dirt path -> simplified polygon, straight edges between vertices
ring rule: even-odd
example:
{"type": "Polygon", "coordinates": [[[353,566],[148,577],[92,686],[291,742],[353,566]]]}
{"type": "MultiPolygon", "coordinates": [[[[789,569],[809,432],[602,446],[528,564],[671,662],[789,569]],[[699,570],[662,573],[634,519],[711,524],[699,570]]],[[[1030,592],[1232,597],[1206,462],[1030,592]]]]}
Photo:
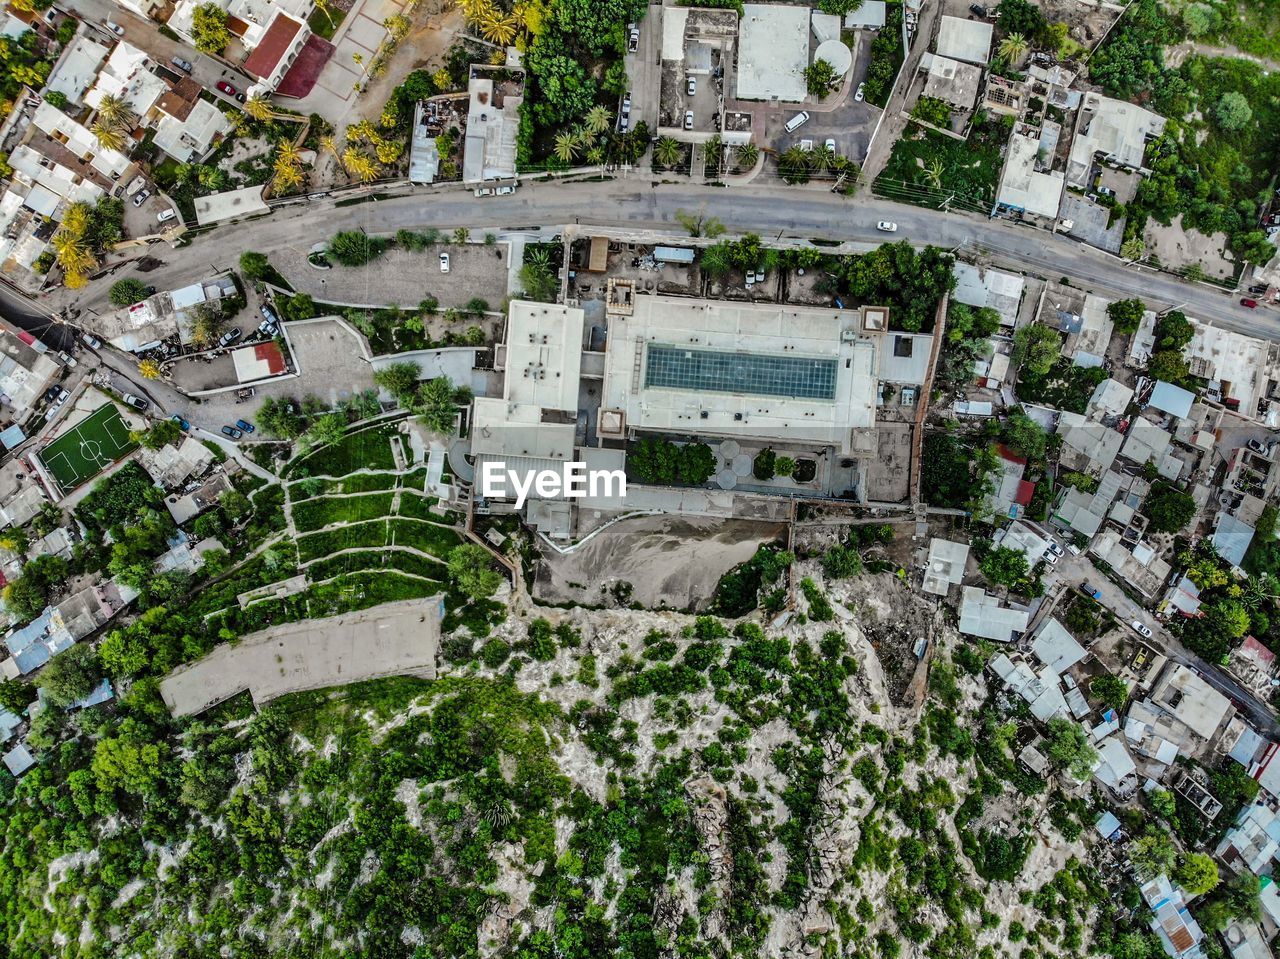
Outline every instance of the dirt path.
{"type": "Polygon", "coordinates": [[[1214,57],[1240,59],[1252,62],[1272,71],[1280,71],[1280,62],[1246,53],[1233,47],[1223,47],[1189,41],[1166,49],[1166,65],[1170,68],[1178,67],[1193,53],[1209,57],[1214,57]]]}

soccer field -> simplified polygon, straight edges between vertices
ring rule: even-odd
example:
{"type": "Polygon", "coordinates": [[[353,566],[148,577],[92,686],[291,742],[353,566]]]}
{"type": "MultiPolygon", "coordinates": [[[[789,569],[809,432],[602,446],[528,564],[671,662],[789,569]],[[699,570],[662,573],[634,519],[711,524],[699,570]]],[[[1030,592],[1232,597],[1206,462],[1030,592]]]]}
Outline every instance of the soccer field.
{"type": "Polygon", "coordinates": [[[108,402],[39,452],[40,460],[64,493],[78,487],[136,448],[136,444],[130,440],[128,429],[115,405],[108,402]]]}

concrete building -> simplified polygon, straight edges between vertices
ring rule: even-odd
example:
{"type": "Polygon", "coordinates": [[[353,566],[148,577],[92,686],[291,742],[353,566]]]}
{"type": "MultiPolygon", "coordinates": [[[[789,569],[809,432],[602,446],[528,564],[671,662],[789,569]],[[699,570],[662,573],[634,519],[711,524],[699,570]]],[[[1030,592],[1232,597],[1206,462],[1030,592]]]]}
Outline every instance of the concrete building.
{"type": "Polygon", "coordinates": [[[108,56],[109,48],[86,33],[82,32],[73,38],[51,71],[44,85],[45,92],[63,94],[71,105],[78,107],[84,103],[84,96],[94,82],[100,68],[108,56]]]}
{"type": "Polygon", "coordinates": [[[998,205],[1012,211],[1047,220],[1057,219],[1064,186],[1063,173],[1045,169],[1053,160],[1052,150],[1042,153],[1042,140],[1020,133],[1011,135],[1007,156],[996,200],[998,205]]]}
{"type": "MultiPolygon", "coordinates": [[[[229,51],[230,56],[245,55],[240,68],[260,81],[246,93],[273,93],[281,84],[311,37],[307,21],[316,6],[314,0],[212,0],[228,13],[227,26],[233,38],[234,49],[229,51]]],[[[168,26],[194,47],[195,41],[191,31],[194,12],[205,0],[178,0],[168,21],[168,26]]]]}
{"type": "Polygon", "coordinates": [[[808,93],[803,71],[810,65],[810,7],[767,4],[744,4],[739,25],[736,94],[738,99],[798,103],[805,100],[808,93]]]}
{"type": "Polygon", "coordinates": [[[439,170],[439,153],[436,143],[436,137],[429,128],[424,104],[420,102],[416,104],[410,142],[409,180],[413,183],[432,184],[439,170]]]}
{"type": "Polygon", "coordinates": [[[166,153],[183,164],[204,159],[234,128],[233,122],[221,109],[201,97],[202,88],[190,78],[183,78],[158,99],[153,119],[154,143],[166,153]]]}
{"type": "Polygon", "coordinates": [[[1246,554],[1256,532],[1255,527],[1240,520],[1235,516],[1219,512],[1211,541],[1221,557],[1238,570],[1242,565],[1246,554]]]}
{"type": "Polygon", "coordinates": [[[1221,840],[1213,853],[1237,870],[1244,869],[1256,875],[1260,875],[1274,868],[1274,864],[1280,857],[1280,815],[1266,803],[1256,801],[1241,812],[1233,828],[1221,840]]]}
{"type": "Polygon", "coordinates": [[[1049,669],[1043,668],[1038,675],[1024,660],[1014,660],[1002,653],[991,659],[990,668],[1009,691],[1025,700],[1033,716],[1042,722],[1061,716],[1065,717],[1069,709],[1060,684],[1060,677],[1049,669]]]}
{"type": "Polygon", "coordinates": [[[982,66],[989,62],[993,33],[993,26],[990,22],[966,19],[950,16],[941,16],[934,50],[942,56],[982,66]]]}
{"type": "Polygon", "coordinates": [[[995,309],[1000,316],[1002,326],[1015,327],[1025,289],[1025,280],[1021,276],[988,267],[981,267],[957,260],[953,270],[957,283],[953,296],[956,301],[970,306],[995,309]]]}
{"type": "Polygon", "coordinates": [[[1160,940],[1167,955],[1173,959],[1197,959],[1203,955],[1202,943],[1205,936],[1187,907],[1182,890],[1170,882],[1167,876],[1161,875],[1143,884],[1141,888],[1142,895],[1152,914],[1150,927],[1160,940]]]}
{"type": "Polygon", "coordinates": [[[983,72],[981,67],[937,54],[925,53],[921,59],[919,69],[927,75],[922,95],[942,100],[962,111],[972,112],[976,103],[983,72]]]}
{"type": "Polygon", "coordinates": [[[724,90],[732,89],[739,25],[736,11],[728,9],[703,9],[678,6],[664,6],[662,20],[662,57],[659,97],[658,133],[688,142],[704,142],[718,133],[726,144],[744,144],[751,140],[750,115],[741,113],[726,117],[724,90]],[[692,126],[686,126],[686,116],[693,113],[692,126]],[[689,94],[689,83],[694,83],[694,94],[689,94]]]}
{"type": "Polygon", "coordinates": [[[94,332],[121,350],[132,352],[142,352],[176,336],[180,343],[191,343],[196,309],[236,295],[236,286],[228,274],[172,291],[159,292],[141,302],[100,316],[92,325],[94,332]]]}
{"type": "Polygon", "coordinates": [[[1029,611],[1002,606],[999,598],[978,587],[965,587],[959,611],[959,632],[1003,643],[1012,642],[1026,630],[1029,620],[1029,611]]]}
{"type": "Polygon", "coordinates": [[[820,444],[847,454],[856,450],[855,435],[874,426],[878,391],[876,374],[885,335],[865,333],[859,311],[782,306],[775,304],[691,300],[664,296],[636,297],[631,315],[611,321],[605,361],[602,401],[597,428],[601,436],[623,437],[645,432],[760,438],[820,444]]]}
{"type": "Polygon", "coordinates": [[[195,198],[195,204],[197,223],[202,226],[267,213],[270,208],[263,199],[264,188],[260,185],[256,185],[195,198]]]}
{"type": "Polygon", "coordinates": [[[962,581],[969,552],[969,545],[965,543],[958,543],[935,537],[931,539],[922,588],[932,595],[946,596],[951,585],[957,585],[962,581]]]}
{"type": "Polygon", "coordinates": [[[157,484],[166,489],[173,489],[185,483],[190,477],[201,475],[213,462],[213,453],[203,443],[191,436],[185,436],[178,445],[167,444],[157,451],[143,450],[140,455],[140,463],[157,484]]]}
{"type": "Polygon", "coordinates": [[[1229,700],[1206,682],[1191,668],[1182,664],[1174,664],[1161,675],[1149,697],[1152,704],[1183,725],[1200,741],[1207,743],[1213,740],[1225,722],[1234,715],[1235,709],[1229,700]]]}
{"type": "Polygon", "coordinates": [[[1032,643],[1032,651],[1042,664],[1058,675],[1063,675],[1072,667],[1086,658],[1088,653],[1056,618],[1051,616],[1047,618],[1038,630],[1032,643]]]}
{"type": "Polygon", "coordinates": [[[146,52],[124,41],[118,41],[97,73],[92,88],[84,95],[85,102],[96,110],[105,96],[115,97],[124,101],[139,120],[143,120],[168,88],[166,82],[150,70],[152,63],[146,52]]]}
{"type": "Polygon", "coordinates": [[[463,183],[476,184],[491,180],[507,180],[515,178],[520,107],[523,102],[523,72],[472,64],[468,89],[469,99],[463,158],[463,183]]]}
{"type": "Polygon", "coordinates": [[[1129,102],[1106,97],[1096,93],[1087,93],[1078,114],[1076,132],[1071,147],[1066,178],[1067,185],[1086,191],[1090,186],[1095,164],[1099,161],[1141,171],[1147,142],[1163,133],[1166,121],[1163,117],[1129,102]]]}
{"type": "Polygon", "coordinates": [[[61,374],[62,368],[47,351],[44,342],[0,319],[0,421],[21,424],[27,420],[34,406],[61,374]]]}
{"type": "Polygon", "coordinates": [[[119,182],[132,165],[132,161],[122,152],[102,147],[91,130],[45,100],[38,106],[33,116],[31,126],[62,145],[72,155],[81,161],[112,185],[119,182]]]}

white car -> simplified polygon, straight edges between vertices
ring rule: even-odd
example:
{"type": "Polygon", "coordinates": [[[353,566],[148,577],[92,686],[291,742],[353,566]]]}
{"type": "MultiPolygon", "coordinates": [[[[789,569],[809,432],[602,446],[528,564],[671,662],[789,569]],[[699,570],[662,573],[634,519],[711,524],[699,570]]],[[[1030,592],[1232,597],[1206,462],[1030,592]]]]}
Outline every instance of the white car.
{"type": "Polygon", "coordinates": [[[687,95],[691,97],[696,94],[696,77],[689,77],[687,85],[687,95]]]}
{"type": "Polygon", "coordinates": [[[887,221],[879,221],[876,226],[878,230],[885,232],[897,232],[898,226],[895,222],[887,221]]]}
{"type": "Polygon", "coordinates": [[[1146,638],[1150,638],[1154,635],[1151,629],[1140,621],[1136,620],[1131,622],[1131,627],[1138,633],[1146,638]]]}
{"type": "Polygon", "coordinates": [[[107,18],[104,22],[106,27],[117,36],[124,36],[125,31],[123,27],[107,18]]]}
{"type": "Polygon", "coordinates": [[[824,142],[824,149],[833,154],[837,152],[837,145],[834,138],[827,138],[824,142]]]}
{"type": "Polygon", "coordinates": [[[1055,542],[1048,543],[1047,552],[1057,557],[1063,556],[1065,551],[1062,546],[1055,542]]]}
{"type": "Polygon", "coordinates": [[[156,219],[158,223],[165,223],[176,218],[177,212],[172,208],[168,208],[158,213],[156,219]]]}
{"type": "Polygon", "coordinates": [[[450,258],[448,252],[440,252],[439,256],[440,272],[447,275],[450,271],[450,258]]]}
{"type": "Polygon", "coordinates": [[[693,129],[694,123],[694,115],[693,111],[686,111],[684,119],[684,129],[689,130],[693,129]]]}
{"type": "Polygon", "coordinates": [[[515,193],[516,189],[516,185],[503,185],[505,186],[500,186],[495,189],[495,195],[502,196],[511,195],[515,193]]]}
{"type": "Polygon", "coordinates": [[[865,95],[865,83],[860,83],[856,90],[854,98],[856,102],[863,102],[865,95]]]}

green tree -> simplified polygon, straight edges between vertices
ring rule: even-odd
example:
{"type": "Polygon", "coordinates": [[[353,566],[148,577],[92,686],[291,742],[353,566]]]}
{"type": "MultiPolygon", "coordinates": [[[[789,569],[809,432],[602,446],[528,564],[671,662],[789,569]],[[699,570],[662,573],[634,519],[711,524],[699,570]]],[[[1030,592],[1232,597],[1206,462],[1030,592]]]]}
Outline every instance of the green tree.
{"type": "Polygon", "coordinates": [[[836,545],[827,550],[822,559],[822,566],[824,574],[828,579],[841,579],[848,578],[858,575],[862,569],[861,559],[856,550],[845,546],[836,545]]]}
{"type": "Polygon", "coordinates": [[[1091,774],[1098,761],[1098,753],[1091,745],[1083,728],[1073,721],[1062,717],[1055,717],[1048,722],[1048,737],[1046,745],[1046,755],[1067,771],[1074,778],[1082,781],[1087,779],[1091,774]]]}
{"type": "Polygon", "coordinates": [[[150,450],[158,450],[169,444],[177,444],[184,436],[182,428],[172,420],[165,419],[156,421],[143,435],[140,441],[143,446],[150,450]]]}
{"type": "Polygon", "coordinates": [[[1252,121],[1253,113],[1248,98],[1236,91],[1228,91],[1222,95],[1213,111],[1213,115],[1219,127],[1226,131],[1235,131],[1243,129],[1252,121]]]}
{"type": "Polygon", "coordinates": [[[1031,570],[1024,552],[1009,547],[998,546],[991,549],[979,563],[979,567],[984,576],[993,583],[1010,587],[1016,587],[1025,582],[1029,576],[1031,570]]]}
{"type": "Polygon", "coordinates": [[[449,555],[447,565],[450,581],[459,591],[472,600],[488,599],[495,593],[504,578],[493,567],[492,556],[483,548],[474,544],[464,544],[454,548],[449,555]]]}
{"type": "Polygon", "coordinates": [[[1150,357],[1147,364],[1147,372],[1150,377],[1178,385],[1185,383],[1189,378],[1189,368],[1181,350],[1157,350],[1150,357]]]}
{"type": "Polygon", "coordinates": [[[1167,875],[1172,871],[1176,860],[1176,852],[1168,834],[1153,827],[1129,845],[1129,858],[1134,868],[1143,879],[1149,879],[1161,875],[1167,875]]]}
{"type": "Polygon", "coordinates": [[[230,42],[231,34],[228,25],[228,13],[216,3],[202,3],[194,9],[192,16],[191,33],[196,49],[205,54],[216,55],[221,53],[230,42]]]}
{"type": "Polygon", "coordinates": [[[1038,323],[1032,323],[1018,329],[1014,335],[1014,344],[1011,360],[1014,365],[1035,376],[1046,376],[1058,357],[1061,349],[1061,341],[1058,331],[1038,323]]]}
{"type": "Polygon", "coordinates": [[[349,267],[363,266],[383,254],[388,244],[386,240],[370,236],[361,229],[338,232],[331,240],[328,249],[330,254],[339,264],[349,267]]]}
{"type": "Polygon", "coordinates": [[[1182,312],[1174,310],[1164,314],[1157,320],[1154,331],[1156,349],[1181,351],[1194,338],[1195,332],[1194,326],[1182,312]]]}
{"type": "Polygon", "coordinates": [[[407,405],[417,394],[421,371],[418,365],[412,362],[397,362],[384,367],[373,374],[375,382],[394,396],[403,405],[407,405]]]}
{"type": "Polygon", "coordinates": [[[109,298],[112,304],[119,307],[125,307],[137,303],[146,298],[147,288],[143,282],[135,278],[126,278],[118,281],[112,285],[109,291],[109,298]]]}
{"type": "Polygon", "coordinates": [[[89,695],[102,679],[102,669],[97,655],[87,643],[73,647],[54,657],[39,676],[38,683],[48,700],[56,706],[65,707],[89,695]]]}
{"type": "Polygon", "coordinates": [[[669,136],[663,136],[656,142],[653,149],[654,159],[658,165],[669,169],[675,167],[684,157],[685,148],[680,142],[669,136]]]}
{"type": "Polygon", "coordinates": [[[239,260],[240,271],[244,277],[252,281],[260,281],[266,279],[271,274],[271,268],[267,256],[261,253],[252,251],[245,251],[240,255],[239,260]]]}
{"type": "Polygon", "coordinates": [[[1048,432],[1020,408],[1014,408],[1009,415],[1001,428],[1001,438],[1014,453],[1032,460],[1038,460],[1044,457],[1048,440],[1048,432]]]}
{"type": "Polygon", "coordinates": [[[1191,495],[1180,490],[1165,481],[1161,480],[1154,484],[1151,491],[1143,504],[1142,510],[1149,520],[1149,529],[1154,532],[1164,532],[1173,533],[1182,530],[1196,514],[1196,504],[1191,495]]]}
{"type": "Polygon", "coordinates": [[[1181,862],[1174,875],[1177,882],[1191,895],[1201,895],[1214,889],[1219,884],[1219,873],[1217,865],[1212,857],[1203,853],[1189,853],[1181,862]]]}
{"type": "Polygon", "coordinates": [[[1124,681],[1108,673],[1094,678],[1090,683],[1090,694],[1100,700],[1103,706],[1117,710],[1122,709],[1128,697],[1128,686],[1124,681]]]}
{"type": "Polygon", "coordinates": [[[456,426],[459,403],[464,394],[446,377],[439,377],[420,384],[413,410],[428,428],[441,433],[452,434],[456,426]]]}
{"type": "Polygon", "coordinates": [[[1116,331],[1125,334],[1131,334],[1137,331],[1146,308],[1145,303],[1139,298],[1130,298],[1111,302],[1108,306],[1107,311],[1116,331]]]}
{"type": "Polygon", "coordinates": [[[0,706],[17,716],[21,717],[25,712],[27,708],[36,698],[36,690],[33,684],[17,679],[2,679],[0,683],[0,706]]]}
{"type": "Polygon", "coordinates": [[[805,68],[803,72],[809,94],[824,99],[840,79],[833,65],[825,59],[819,58],[811,65],[805,68]]]}

